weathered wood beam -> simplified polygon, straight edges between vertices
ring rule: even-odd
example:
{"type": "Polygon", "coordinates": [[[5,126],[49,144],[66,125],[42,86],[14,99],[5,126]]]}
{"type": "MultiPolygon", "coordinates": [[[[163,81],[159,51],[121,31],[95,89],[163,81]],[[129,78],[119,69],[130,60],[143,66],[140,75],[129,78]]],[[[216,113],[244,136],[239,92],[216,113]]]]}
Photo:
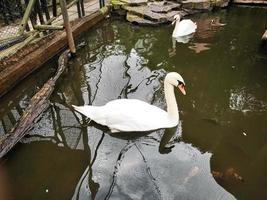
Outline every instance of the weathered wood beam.
{"type": "Polygon", "coordinates": [[[20,119],[14,127],[9,133],[5,135],[5,138],[1,138],[0,143],[0,158],[4,156],[12,147],[16,145],[19,141],[27,132],[34,124],[34,123],[38,118],[49,106],[49,98],[54,90],[56,82],[66,67],[68,59],[68,55],[69,51],[67,49],[60,57],[58,63],[58,68],[56,74],[44,84],[44,85],[31,99],[29,105],[25,110],[23,113],[22,117],[20,119]]]}

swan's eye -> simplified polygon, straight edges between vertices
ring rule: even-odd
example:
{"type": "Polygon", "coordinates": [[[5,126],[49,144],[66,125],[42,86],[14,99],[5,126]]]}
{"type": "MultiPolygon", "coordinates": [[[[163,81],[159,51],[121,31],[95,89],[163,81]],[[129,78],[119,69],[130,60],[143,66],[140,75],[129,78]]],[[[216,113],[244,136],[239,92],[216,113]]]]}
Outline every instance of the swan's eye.
{"type": "Polygon", "coordinates": [[[178,80],[178,85],[184,85],[184,83],[178,80]]]}

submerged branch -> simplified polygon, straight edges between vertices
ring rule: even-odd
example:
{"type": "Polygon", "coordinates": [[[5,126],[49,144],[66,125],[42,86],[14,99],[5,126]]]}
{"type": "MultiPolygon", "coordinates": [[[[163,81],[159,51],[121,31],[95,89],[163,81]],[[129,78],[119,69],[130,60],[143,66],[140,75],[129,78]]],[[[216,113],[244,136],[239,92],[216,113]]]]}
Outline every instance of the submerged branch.
{"type": "Polygon", "coordinates": [[[24,111],[22,116],[15,126],[13,128],[7,135],[4,139],[0,140],[0,158],[4,156],[23,136],[27,134],[27,131],[31,129],[33,125],[38,119],[41,115],[49,106],[49,99],[55,87],[55,84],[57,80],[63,72],[66,67],[67,62],[68,60],[68,56],[69,50],[67,50],[59,57],[58,66],[58,68],[56,74],[46,82],[42,88],[34,95],[30,101],[29,105],[24,111]]]}

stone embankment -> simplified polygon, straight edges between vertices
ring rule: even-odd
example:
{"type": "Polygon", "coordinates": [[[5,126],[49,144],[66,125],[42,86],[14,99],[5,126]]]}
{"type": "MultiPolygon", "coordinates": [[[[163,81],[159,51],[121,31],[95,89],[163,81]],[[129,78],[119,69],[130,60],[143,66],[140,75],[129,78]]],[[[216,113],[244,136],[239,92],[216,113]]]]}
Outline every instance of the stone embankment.
{"type": "Polygon", "coordinates": [[[252,4],[259,5],[267,5],[267,0],[233,0],[233,3],[242,4],[249,4],[254,5],[252,4]]]}
{"type": "Polygon", "coordinates": [[[160,24],[169,23],[173,20],[174,15],[179,14],[183,17],[183,16],[199,12],[210,10],[217,7],[224,7],[228,6],[230,0],[191,0],[179,1],[181,0],[173,1],[160,1],[138,0],[111,0],[112,7],[114,12],[121,15],[125,15],[128,21],[134,23],[141,25],[156,25],[160,24]]]}
{"type": "MultiPolygon", "coordinates": [[[[178,14],[182,17],[192,14],[200,12],[213,10],[215,8],[224,8],[228,6],[231,0],[172,0],[174,1],[168,0],[115,0],[111,0],[112,11],[117,14],[125,16],[128,21],[139,25],[157,25],[167,23],[171,23],[174,19],[174,15],[178,14]]],[[[233,0],[232,3],[238,4],[261,5],[267,5],[267,0],[233,0]]],[[[267,29],[262,37],[263,44],[265,44],[267,40],[267,29]]]]}

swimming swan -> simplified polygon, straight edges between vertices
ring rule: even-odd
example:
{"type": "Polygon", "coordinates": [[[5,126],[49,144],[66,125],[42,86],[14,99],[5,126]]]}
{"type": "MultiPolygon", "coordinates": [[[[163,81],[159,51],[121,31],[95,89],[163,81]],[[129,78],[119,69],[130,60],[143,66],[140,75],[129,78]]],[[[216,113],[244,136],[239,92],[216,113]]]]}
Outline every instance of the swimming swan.
{"type": "Polygon", "coordinates": [[[180,15],[178,14],[174,16],[174,21],[171,23],[176,25],[175,26],[175,27],[172,34],[172,37],[176,38],[177,37],[185,36],[195,32],[197,27],[196,23],[195,23],[189,19],[184,20],[180,21],[180,15]]]}
{"type": "Polygon", "coordinates": [[[179,120],[179,116],[178,109],[174,92],[174,87],[178,87],[183,94],[186,95],[185,88],[185,84],[183,79],[180,74],[175,72],[171,72],[166,75],[164,82],[164,87],[165,97],[167,105],[167,112],[153,105],[151,105],[143,101],[135,99],[119,99],[113,100],[109,102],[103,106],[93,106],[89,105],[81,106],[77,106],[73,105],[74,109],[97,123],[103,125],[108,126],[111,132],[118,132],[145,131],[154,130],[162,128],[169,128],[178,125],[179,120]]]}

